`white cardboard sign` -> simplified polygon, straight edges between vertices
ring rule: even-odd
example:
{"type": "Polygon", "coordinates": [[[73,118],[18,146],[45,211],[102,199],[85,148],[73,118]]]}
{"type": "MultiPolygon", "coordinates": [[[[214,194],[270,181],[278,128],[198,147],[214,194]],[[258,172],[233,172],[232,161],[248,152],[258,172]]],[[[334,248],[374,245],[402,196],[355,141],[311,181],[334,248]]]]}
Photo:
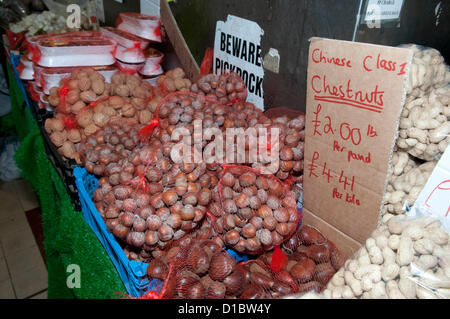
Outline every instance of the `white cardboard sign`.
{"type": "Polygon", "coordinates": [[[399,18],[401,10],[403,4],[403,0],[368,0],[367,10],[365,16],[365,21],[373,21],[390,20],[399,18]]]}
{"type": "Polygon", "coordinates": [[[411,216],[432,216],[440,220],[447,231],[450,231],[450,147],[449,145],[432,173],[409,214],[411,216]]]}
{"type": "Polygon", "coordinates": [[[248,92],[247,101],[252,103],[264,111],[263,85],[264,74],[263,63],[263,59],[261,56],[261,36],[265,33],[258,24],[252,21],[237,17],[229,14],[226,22],[217,20],[214,48],[213,73],[217,74],[226,73],[233,71],[240,75],[246,84],[248,92]]]}

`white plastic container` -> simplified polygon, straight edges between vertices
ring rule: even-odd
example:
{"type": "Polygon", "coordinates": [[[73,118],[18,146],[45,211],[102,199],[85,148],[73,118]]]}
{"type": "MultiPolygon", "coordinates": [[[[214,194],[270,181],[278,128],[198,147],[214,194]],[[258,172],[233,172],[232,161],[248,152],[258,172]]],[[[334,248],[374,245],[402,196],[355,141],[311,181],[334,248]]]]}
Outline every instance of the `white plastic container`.
{"type": "Polygon", "coordinates": [[[46,94],[50,94],[49,90],[53,87],[58,87],[61,80],[71,75],[69,74],[75,69],[73,68],[45,68],[42,73],[41,75],[42,79],[42,91],[46,94]]]}
{"type": "Polygon", "coordinates": [[[163,68],[158,64],[150,66],[146,64],[146,65],[143,66],[139,71],[140,74],[147,77],[150,76],[157,76],[163,74],[164,72],[163,68]]]}
{"type": "Polygon", "coordinates": [[[144,65],[144,63],[138,63],[134,64],[130,63],[124,63],[118,60],[117,59],[116,64],[117,68],[122,72],[124,73],[131,74],[136,74],[144,65]]]}
{"type": "Polygon", "coordinates": [[[153,77],[143,78],[143,80],[149,83],[153,86],[157,86],[157,80],[158,80],[160,76],[157,76],[153,77]]]}
{"type": "Polygon", "coordinates": [[[151,41],[158,42],[162,42],[161,31],[161,24],[159,16],[151,16],[143,14],[135,13],[120,13],[117,28],[131,33],[138,36],[151,41]]]}
{"type": "Polygon", "coordinates": [[[144,52],[146,58],[145,63],[142,69],[139,71],[141,75],[148,76],[154,76],[162,74],[164,72],[160,64],[162,63],[164,57],[163,53],[153,48],[150,48],[144,52]]]}
{"type": "Polygon", "coordinates": [[[42,73],[45,68],[42,67],[34,63],[33,62],[33,67],[35,82],[38,87],[42,87],[43,84],[42,73]]]}
{"type": "Polygon", "coordinates": [[[118,44],[112,39],[92,37],[88,39],[70,39],[64,38],[58,39],[42,40],[37,42],[33,58],[33,61],[41,66],[48,67],[90,66],[107,65],[114,64],[115,60],[114,56],[118,44]]]}
{"type": "Polygon", "coordinates": [[[107,66],[94,66],[93,69],[98,72],[104,76],[106,82],[110,83],[111,82],[111,78],[118,70],[118,68],[114,65],[111,65],[107,66]]]}
{"type": "MultiPolygon", "coordinates": [[[[59,86],[61,80],[65,78],[70,76],[70,74],[78,67],[67,67],[63,68],[42,68],[41,77],[42,91],[46,94],[50,94],[49,91],[52,87],[59,86]]],[[[113,66],[94,66],[91,68],[98,72],[104,76],[106,82],[111,82],[111,78],[113,74],[117,72],[117,67],[113,66]]]]}
{"type": "Polygon", "coordinates": [[[22,56],[19,65],[17,66],[17,70],[19,74],[19,77],[23,80],[34,80],[33,62],[26,57],[27,56],[22,56]]]}
{"type": "Polygon", "coordinates": [[[101,37],[101,33],[98,31],[73,31],[75,32],[70,32],[54,34],[46,34],[30,36],[26,38],[27,50],[27,56],[31,61],[33,58],[33,54],[36,47],[36,43],[39,41],[46,40],[54,38],[82,38],[101,37]]]}
{"type": "Polygon", "coordinates": [[[116,41],[118,45],[122,46],[126,48],[136,48],[142,51],[146,49],[150,42],[129,32],[125,31],[112,27],[100,27],[100,31],[104,37],[110,38],[116,41]]]}
{"type": "Polygon", "coordinates": [[[146,61],[143,51],[139,49],[133,48],[127,48],[120,45],[118,45],[115,53],[115,57],[116,59],[126,63],[142,63],[146,61]]]}

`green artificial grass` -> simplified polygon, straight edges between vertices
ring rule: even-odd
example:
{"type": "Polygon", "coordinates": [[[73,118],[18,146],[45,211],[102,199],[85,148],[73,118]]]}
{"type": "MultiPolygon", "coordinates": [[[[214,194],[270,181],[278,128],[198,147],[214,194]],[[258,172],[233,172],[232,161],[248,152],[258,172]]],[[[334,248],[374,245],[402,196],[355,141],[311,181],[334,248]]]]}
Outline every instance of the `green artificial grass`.
{"type": "Polygon", "coordinates": [[[9,67],[8,74],[11,85],[10,89],[12,116],[21,144],[15,155],[16,162],[26,180],[30,182],[40,201],[44,236],[44,244],[48,274],[48,298],[88,298],[93,299],[120,298],[126,291],[124,286],[115,268],[103,247],[80,213],[75,211],[61,179],[49,159],[45,151],[43,139],[36,121],[27,107],[22,108],[24,98],[9,67]],[[70,273],[66,272],[67,267],[72,264],[79,265],[81,273],[81,287],[71,289],[67,287],[66,280],[70,273]]]}

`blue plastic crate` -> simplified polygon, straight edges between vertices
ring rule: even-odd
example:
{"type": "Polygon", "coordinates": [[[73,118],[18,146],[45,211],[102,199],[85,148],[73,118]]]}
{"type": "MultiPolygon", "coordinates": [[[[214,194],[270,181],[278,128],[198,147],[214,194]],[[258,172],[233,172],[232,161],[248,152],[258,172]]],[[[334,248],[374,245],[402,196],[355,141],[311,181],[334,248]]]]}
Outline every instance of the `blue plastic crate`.
{"type": "MultiPolygon", "coordinates": [[[[119,274],[129,294],[134,297],[139,297],[151,290],[159,293],[163,285],[162,281],[155,279],[150,281],[145,277],[148,264],[129,260],[113,235],[108,231],[106,226],[93,202],[93,193],[98,187],[98,180],[83,168],[75,167],[73,172],[82,208],[82,213],[86,221],[102,244],[111,259],[119,274]]],[[[256,256],[240,253],[230,248],[225,249],[237,262],[244,262],[256,258],[256,256]]],[[[302,197],[301,195],[297,204],[300,214],[299,227],[301,227],[302,221],[302,197]]]]}
{"type": "Polygon", "coordinates": [[[23,95],[25,101],[29,109],[30,108],[31,108],[27,93],[22,81],[20,78],[19,72],[17,71],[17,67],[18,67],[20,63],[21,55],[15,55],[14,53],[10,53],[10,58],[11,64],[16,81],[16,82],[20,89],[23,95]]]}
{"type": "Polygon", "coordinates": [[[155,279],[149,281],[146,277],[146,271],[148,264],[143,262],[130,261],[126,256],[123,250],[112,234],[108,230],[104,222],[94,204],[92,199],[94,191],[98,188],[98,181],[94,176],[90,174],[83,168],[75,167],[73,171],[78,192],[82,208],[82,213],[86,221],[102,244],[111,259],[121,278],[128,293],[134,297],[139,297],[151,290],[159,293],[162,287],[162,281],[155,279]]]}

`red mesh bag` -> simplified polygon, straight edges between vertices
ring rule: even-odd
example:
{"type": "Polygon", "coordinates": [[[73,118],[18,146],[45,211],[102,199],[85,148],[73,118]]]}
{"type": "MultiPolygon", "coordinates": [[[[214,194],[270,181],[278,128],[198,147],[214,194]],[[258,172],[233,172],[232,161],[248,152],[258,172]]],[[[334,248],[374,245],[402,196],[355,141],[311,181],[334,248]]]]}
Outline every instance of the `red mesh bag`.
{"type": "Polygon", "coordinates": [[[222,235],[222,239],[226,245],[242,253],[257,254],[270,250],[284,242],[296,231],[300,217],[293,194],[287,189],[286,185],[272,175],[263,175],[256,170],[246,166],[239,166],[225,165],[217,190],[217,195],[213,194],[214,201],[209,208],[210,212],[208,216],[213,220],[217,232],[222,235]]]}
{"type": "Polygon", "coordinates": [[[208,74],[211,73],[213,64],[213,56],[214,52],[213,48],[208,47],[205,51],[204,57],[201,64],[200,69],[200,76],[203,76],[208,74]]]}
{"type": "Polygon", "coordinates": [[[125,241],[130,245],[150,252],[156,249],[165,249],[171,241],[178,239],[191,232],[200,226],[211,198],[210,183],[202,177],[208,173],[205,163],[195,164],[176,164],[171,161],[167,153],[167,146],[159,139],[154,137],[145,143],[140,143],[139,129],[132,125],[133,140],[137,145],[127,145],[120,147],[115,142],[121,141],[120,131],[126,136],[126,129],[110,127],[100,132],[108,132],[108,136],[92,136],[81,146],[83,157],[87,161],[86,167],[93,164],[94,159],[98,161],[94,166],[94,174],[97,166],[102,168],[101,175],[105,176],[98,181],[101,186],[94,194],[94,199],[99,212],[106,220],[108,228],[117,237],[125,241]],[[100,157],[104,151],[114,157],[105,165],[105,160],[100,157]],[[104,138],[104,144],[93,146],[97,142],[97,138],[104,138]],[[115,139],[112,144],[111,138],[115,139]]]}
{"type": "Polygon", "coordinates": [[[328,282],[333,276],[342,266],[344,262],[344,258],[336,246],[331,241],[327,239],[315,228],[304,224],[289,240],[282,244],[281,250],[270,252],[260,256],[259,259],[267,265],[269,265],[276,276],[297,285],[297,293],[305,293],[311,291],[319,293],[325,288],[328,282]],[[284,261],[280,263],[280,255],[284,256],[284,261]]]}
{"type": "Polygon", "coordinates": [[[128,158],[135,148],[140,144],[141,140],[139,133],[143,126],[127,120],[115,118],[111,120],[101,129],[83,139],[80,144],[79,151],[83,165],[88,172],[96,175],[109,177],[114,174],[119,174],[119,176],[110,178],[110,182],[115,186],[120,182],[128,181],[133,177],[134,169],[127,169],[128,158]]]}
{"type": "Polygon", "coordinates": [[[244,289],[240,297],[242,299],[265,299],[278,298],[296,293],[298,290],[298,286],[292,278],[282,270],[276,272],[271,269],[271,267],[260,259],[252,260],[240,264],[244,269],[246,273],[247,284],[244,289]]]}
{"type": "MultiPolygon", "coordinates": [[[[279,129],[279,141],[278,150],[279,166],[276,172],[274,172],[275,176],[286,183],[291,188],[298,184],[300,188],[302,187],[303,177],[304,138],[305,118],[304,114],[300,114],[293,118],[289,118],[288,116],[272,117],[270,127],[277,128],[279,129]]],[[[259,168],[267,165],[256,163],[251,166],[257,168],[259,168]]]]}
{"type": "Polygon", "coordinates": [[[167,299],[171,298],[176,299],[209,299],[240,298],[247,285],[247,268],[243,265],[237,264],[235,260],[220,246],[211,240],[202,240],[185,237],[169,248],[166,254],[151,261],[148,267],[147,272],[149,279],[159,279],[164,281],[163,287],[160,293],[150,292],[142,298],[148,299],[167,299]]]}
{"type": "Polygon", "coordinates": [[[192,85],[191,90],[192,92],[202,94],[209,98],[216,99],[222,104],[230,106],[238,102],[245,101],[247,97],[247,89],[243,80],[237,73],[233,72],[220,75],[212,74],[208,74],[201,77],[197,82],[192,85]]]}
{"type": "MultiPolygon", "coordinates": [[[[109,95],[109,84],[106,84],[104,76],[90,67],[86,67],[84,68],[76,68],[71,72],[69,76],[63,78],[60,82],[56,94],[59,98],[59,102],[56,108],[59,112],[67,114],[78,114],[85,106],[89,106],[92,102],[95,107],[95,102],[100,103],[98,100],[102,101],[106,100],[109,95]]],[[[53,88],[49,88],[50,95],[55,94],[53,88]]]]}

